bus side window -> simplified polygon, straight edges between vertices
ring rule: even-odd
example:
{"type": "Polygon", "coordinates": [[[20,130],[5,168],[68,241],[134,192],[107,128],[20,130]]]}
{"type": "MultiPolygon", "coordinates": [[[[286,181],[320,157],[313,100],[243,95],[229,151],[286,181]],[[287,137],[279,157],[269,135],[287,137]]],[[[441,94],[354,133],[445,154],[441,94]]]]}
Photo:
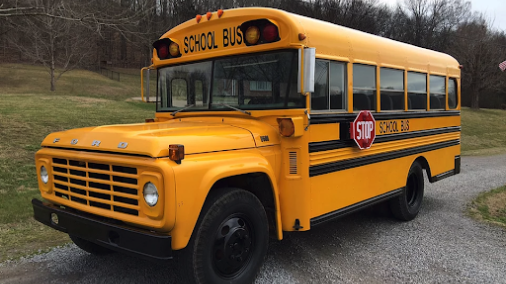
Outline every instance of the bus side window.
{"type": "Polygon", "coordinates": [[[371,66],[359,64],[353,64],[353,106],[354,110],[376,110],[376,66],[371,66]]]}
{"type": "Polygon", "coordinates": [[[329,88],[328,79],[329,75],[328,74],[328,68],[329,62],[324,60],[316,60],[315,73],[315,84],[314,91],[311,96],[311,109],[316,110],[325,110],[329,109],[328,100],[328,93],[329,95],[328,86],[329,88]]]}
{"type": "Polygon", "coordinates": [[[457,106],[458,104],[457,91],[456,85],[457,86],[456,80],[453,78],[449,78],[448,83],[448,104],[450,109],[455,109],[457,106]]]}
{"type": "Polygon", "coordinates": [[[446,107],[446,88],[445,84],[446,78],[441,76],[431,75],[430,76],[430,109],[433,110],[438,110],[445,109],[446,107]]]}
{"type": "Polygon", "coordinates": [[[184,107],[188,105],[187,98],[187,84],[186,80],[182,79],[172,79],[171,84],[171,92],[172,106],[175,107],[184,107]]]}
{"type": "Polygon", "coordinates": [[[381,110],[404,110],[404,71],[387,68],[380,68],[380,90],[381,110]]]}
{"type": "Polygon", "coordinates": [[[347,108],[346,99],[346,79],[345,81],[346,75],[346,64],[338,62],[330,62],[330,87],[329,91],[330,99],[330,109],[337,110],[344,110],[347,108]]]}
{"type": "Polygon", "coordinates": [[[427,110],[427,75],[422,73],[412,72],[408,72],[408,110],[427,110]]]}
{"type": "Polygon", "coordinates": [[[315,90],[311,97],[311,110],[342,110],[346,108],[346,99],[344,89],[345,91],[345,64],[338,62],[330,62],[326,60],[316,60],[315,77],[315,90]]]}

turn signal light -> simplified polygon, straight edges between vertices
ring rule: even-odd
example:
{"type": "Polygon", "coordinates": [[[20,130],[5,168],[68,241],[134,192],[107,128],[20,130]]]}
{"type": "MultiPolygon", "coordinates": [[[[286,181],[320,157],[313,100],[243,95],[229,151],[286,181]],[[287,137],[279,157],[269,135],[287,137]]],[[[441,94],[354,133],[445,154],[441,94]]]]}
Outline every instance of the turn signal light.
{"type": "Polygon", "coordinates": [[[275,42],[280,40],[279,33],[279,29],[277,25],[269,20],[265,19],[258,20],[254,20],[242,23],[240,27],[244,37],[246,45],[249,46],[258,44],[262,44],[275,42]]]}
{"type": "Polygon", "coordinates": [[[169,38],[164,38],[158,40],[153,43],[153,46],[156,50],[158,58],[162,60],[167,59],[180,57],[181,53],[179,48],[179,44],[173,40],[169,38]]]}
{"type": "Polygon", "coordinates": [[[169,47],[169,51],[172,57],[176,57],[180,55],[179,45],[177,44],[178,43],[172,42],[169,47]]]}
{"type": "Polygon", "coordinates": [[[252,45],[257,43],[260,37],[260,33],[258,27],[254,26],[250,26],[246,31],[246,41],[250,44],[252,45]]]}
{"type": "Polygon", "coordinates": [[[179,165],[184,158],[185,154],[184,148],[184,145],[176,144],[171,144],[173,145],[169,145],[169,159],[175,161],[179,165]]]}
{"type": "Polygon", "coordinates": [[[295,132],[295,127],[293,122],[291,118],[277,118],[277,120],[279,127],[279,133],[283,136],[288,137],[292,136],[295,132]]]}

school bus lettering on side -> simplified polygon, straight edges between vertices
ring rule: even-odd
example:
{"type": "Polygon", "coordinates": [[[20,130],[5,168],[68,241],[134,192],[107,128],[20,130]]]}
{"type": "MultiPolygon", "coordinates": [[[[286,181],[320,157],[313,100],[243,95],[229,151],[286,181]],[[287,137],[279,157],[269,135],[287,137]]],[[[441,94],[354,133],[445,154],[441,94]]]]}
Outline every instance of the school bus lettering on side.
{"type": "Polygon", "coordinates": [[[383,121],[379,122],[379,134],[387,134],[392,133],[405,132],[409,131],[409,120],[392,120],[390,121],[383,121]]]}
{"type": "Polygon", "coordinates": [[[156,117],[137,124],[113,125],[77,129],[48,134],[35,157],[39,188],[43,201],[32,199],[35,220],[67,233],[76,245],[86,251],[95,254],[117,251],[157,260],[174,259],[183,283],[252,283],[261,268],[270,241],[282,239],[284,232],[307,231],[320,224],[381,201],[386,201],[395,218],[406,221],[416,218],[423,202],[425,169],[430,183],[460,173],[460,64],[451,56],[274,9],[260,8],[241,8],[200,15],[170,30],[153,43],[152,65],[141,70],[156,75],[156,117]]]}

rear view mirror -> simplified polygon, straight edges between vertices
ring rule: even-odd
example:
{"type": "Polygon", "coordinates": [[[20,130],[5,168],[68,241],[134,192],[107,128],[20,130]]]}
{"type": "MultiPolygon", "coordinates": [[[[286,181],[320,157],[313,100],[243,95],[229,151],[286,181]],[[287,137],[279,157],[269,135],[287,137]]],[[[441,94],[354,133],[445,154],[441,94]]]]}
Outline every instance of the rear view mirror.
{"type": "Polygon", "coordinates": [[[316,56],[315,48],[304,48],[303,50],[299,49],[299,72],[298,92],[304,94],[310,92],[314,92],[314,87],[315,65],[315,54],[316,56]]]}

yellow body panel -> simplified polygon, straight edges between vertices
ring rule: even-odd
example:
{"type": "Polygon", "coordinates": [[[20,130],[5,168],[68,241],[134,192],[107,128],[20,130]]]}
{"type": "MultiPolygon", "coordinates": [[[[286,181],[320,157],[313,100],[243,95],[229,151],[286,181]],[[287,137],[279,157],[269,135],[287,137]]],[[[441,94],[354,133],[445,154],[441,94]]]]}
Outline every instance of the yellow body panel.
{"type": "MultiPolygon", "coordinates": [[[[179,58],[160,60],[154,50],[152,69],[226,56],[240,55],[284,49],[316,48],[316,58],[348,62],[346,69],[347,101],[346,110],[319,112],[310,110],[310,94],[306,99],[308,108],[281,110],[251,110],[249,115],[236,111],[197,111],[187,110],[174,116],[167,112],[157,112],[155,122],[138,124],[102,126],[72,130],[50,134],[42,143],[43,149],[36,154],[37,169],[44,164],[50,171],[50,179],[47,185],[38,182],[43,198],[51,202],[94,214],[126,222],[132,226],[165,233],[172,235],[172,249],[183,249],[188,243],[207,197],[214,184],[223,178],[252,173],[265,173],[271,182],[277,237],[281,240],[283,231],[310,230],[311,219],[403,187],[410,167],[414,160],[421,157],[427,161],[432,177],[456,168],[454,161],[460,154],[460,115],[460,69],[457,61],[448,55],[420,48],[328,23],[274,9],[258,8],[244,8],[225,11],[220,19],[215,12],[209,21],[204,16],[199,23],[193,18],[162,35],[179,44],[182,54],[179,58]],[[371,64],[376,66],[437,74],[457,79],[458,105],[451,113],[447,101],[445,110],[438,112],[395,111],[395,119],[376,119],[376,139],[401,134],[416,134],[373,144],[369,150],[358,150],[343,130],[353,118],[353,63],[371,64]],[[258,19],[267,19],[278,25],[280,41],[250,47],[239,43],[238,27],[244,22],[258,19]],[[413,149],[452,141],[457,145],[411,154],[317,175],[310,172],[317,167],[413,149]],[[137,197],[121,191],[110,193],[116,197],[138,200],[138,205],[119,204],[114,200],[99,200],[89,194],[80,197],[79,192],[89,190],[93,195],[104,193],[101,189],[79,184],[79,180],[138,190],[137,197]],[[150,181],[163,188],[160,195],[162,201],[153,208],[148,207],[143,200],[142,185],[150,181]],[[294,118],[297,130],[296,137],[283,137],[279,134],[277,120],[281,117],[294,118]],[[185,157],[179,164],[167,158],[169,144],[184,144],[185,157]],[[135,179],[136,185],[110,180],[101,181],[91,177],[98,174],[106,174],[120,179],[135,179]],[[341,146],[312,150],[312,146],[335,142],[341,146]],[[136,168],[136,174],[114,171],[115,167],[136,168]],[[336,121],[313,122],[321,115],[334,116],[336,121]],[[205,36],[206,46],[196,47],[195,36],[205,36]],[[96,202],[111,206],[111,210],[82,204],[96,202]],[[75,188],[63,194],[61,187],[75,188]],[[139,215],[125,214],[130,210],[137,210],[139,215]],[[114,206],[120,206],[124,212],[113,210],[114,206]],[[96,164],[106,166],[108,170],[97,168],[96,164]],[[432,131],[449,129],[448,133],[432,131]],[[307,37],[299,41],[299,33],[307,37]],[[53,180],[53,175],[59,176],[59,180],[53,180]],[[301,227],[294,226],[297,219],[301,227]],[[78,178],[84,172],[86,178],[78,178]],[[68,164],[53,164],[64,161],[68,164]],[[231,42],[234,34],[235,45],[231,42]],[[430,130],[432,134],[423,134],[430,130]]],[[[300,75],[304,66],[300,63],[300,75]]]]}
{"type": "Polygon", "coordinates": [[[339,124],[337,123],[331,123],[327,124],[320,124],[311,126],[309,132],[309,142],[315,142],[324,141],[339,140],[339,124]]]}
{"type": "MultiPolygon", "coordinates": [[[[374,197],[379,195],[405,186],[408,172],[411,165],[420,154],[401,158],[346,170],[335,173],[311,177],[311,218],[317,217],[325,214],[374,197]]],[[[452,146],[454,147],[427,152],[422,155],[428,160],[431,168],[432,175],[439,174],[450,170],[454,168],[453,159],[460,154],[460,146],[452,146]]]]}

